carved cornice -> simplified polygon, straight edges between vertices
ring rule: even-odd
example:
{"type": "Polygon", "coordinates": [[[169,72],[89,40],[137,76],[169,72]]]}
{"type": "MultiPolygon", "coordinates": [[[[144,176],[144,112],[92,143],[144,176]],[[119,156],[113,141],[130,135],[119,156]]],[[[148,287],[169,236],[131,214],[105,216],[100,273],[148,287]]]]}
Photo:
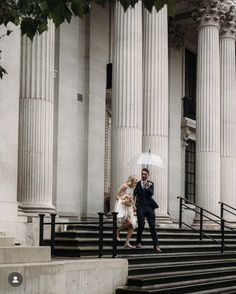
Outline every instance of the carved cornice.
{"type": "Polygon", "coordinates": [[[188,140],[191,140],[196,141],[196,121],[193,120],[185,117],[183,118],[182,119],[181,124],[182,142],[182,146],[184,147],[188,146],[188,140]]]}
{"type": "Polygon", "coordinates": [[[194,8],[195,10],[193,14],[193,18],[199,25],[199,27],[208,25],[216,26],[220,27],[220,26],[222,22],[225,18],[225,5],[223,5],[223,0],[196,0],[198,1],[193,1],[194,8]]]}
{"type": "Polygon", "coordinates": [[[168,41],[169,47],[176,48],[174,49],[180,50],[183,45],[185,33],[183,28],[181,24],[177,24],[174,19],[170,17],[168,21],[168,41]]]}
{"type": "Polygon", "coordinates": [[[228,10],[225,15],[225,19],[222,24],[221,31],[220,29],[221,37],[227,37],[234,38],[235,40],[236,32],[236,16],[235,18],[236,13],[235,6],[231,5],[233,6],[228,6],[228,10]]]}

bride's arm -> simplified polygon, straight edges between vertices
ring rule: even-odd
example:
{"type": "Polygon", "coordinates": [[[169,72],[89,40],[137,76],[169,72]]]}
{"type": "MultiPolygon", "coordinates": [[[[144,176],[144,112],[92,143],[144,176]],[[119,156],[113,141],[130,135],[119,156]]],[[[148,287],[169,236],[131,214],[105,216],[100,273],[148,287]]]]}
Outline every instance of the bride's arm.
{"type": "Polygon", "coordinates": [[[124,184],[122,184],[117,193],[116,198],[117,200],[122,199],[124,198],[124,194],[127,188],[128,187],[124,184]]]}

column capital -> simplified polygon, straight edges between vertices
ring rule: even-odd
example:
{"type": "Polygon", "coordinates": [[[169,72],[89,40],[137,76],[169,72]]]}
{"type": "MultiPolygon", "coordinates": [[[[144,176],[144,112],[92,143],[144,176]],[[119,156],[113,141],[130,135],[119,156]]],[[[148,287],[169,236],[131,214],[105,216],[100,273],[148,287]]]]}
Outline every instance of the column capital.
{"type": "Polygon", "coordinates": [[[230,6],[226,9],[228,10],[225,14],[225,18],[223,22],[222,23],[221,29],[220,31],[221,37],[231,38],[235,39],[236,37],[236,13],[235,6],[230,6]]]}
{"type": "Polygon", "coordinates": [[[201,0],[197,1],[194,1],[194,6],[195,10],[192,16],[195,21],[199,24],[199,28],[203,26],[217,26],[219,29],[221,24],[225,17],[225,6],[221,1],[217,0],[201,0]]]}

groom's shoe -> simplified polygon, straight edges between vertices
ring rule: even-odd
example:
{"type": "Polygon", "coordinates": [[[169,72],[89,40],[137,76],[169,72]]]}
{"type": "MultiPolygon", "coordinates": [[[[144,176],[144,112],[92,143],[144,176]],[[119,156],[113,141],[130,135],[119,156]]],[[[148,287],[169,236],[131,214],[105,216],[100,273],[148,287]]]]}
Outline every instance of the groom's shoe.
{"type": "Polygon", "coordinates": [[[136,248],[142,248],[141,243],[137,243],[136,246],[136,248]]]}
{"type": "Polygon", "coordinates": [[[161,253],[162,251],[159,247],[158,245],[154,245],[153,249],[153,253],[161,253]]]}

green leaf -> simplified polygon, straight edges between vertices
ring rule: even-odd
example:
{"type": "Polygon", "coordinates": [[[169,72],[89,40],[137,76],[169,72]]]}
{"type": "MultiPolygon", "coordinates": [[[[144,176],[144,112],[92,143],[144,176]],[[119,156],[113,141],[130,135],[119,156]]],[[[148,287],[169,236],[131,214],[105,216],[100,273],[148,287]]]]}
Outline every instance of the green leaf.
{"type": "MultiPolygon", "coordinates": [[[[157,11],[158,12],[166,3],[168,10],[168,14],[173,17],[175,16],[176,12],[176,6],[177,0],[155,0],[155,1],[154,5],[157,11]]],[[[145,1],[148,2],[148,0],[145,1]]]]}
{"type": "Polygon", "coordinates": [[[130,4],[132,8],[134,8],[137,2],[137,0],[130,0],[130,4]]]}
{"type": "Polygon", "coordinates": [[[39,4],[41,11],[42,15],[46,15],[45,16],[49,14],[49,7],[47,1],[43,1],[39,3],[39,4]]]}
{"type": "Polygon", "coordinates": [[[83,17],[84,13],[84,4],[83,0],[72,0],[71,2],[71,6],[72,12],[76,15],[80,17],[83,17]]]}
{"type": "Polygon", "coordinates": [[[130,5],[130,1],[128,0],[119,0],[125,11],[127,10],[130,5]]]}
{"type": "Polygon", "coordinates": [[[8,74],[6,70],[0,65],[0,79],[2,79],[4,74],[8,74]]]}
{"type": "Polygon", "coordinates": [[[168,9],[168,14],[173,17],[175,16],[176,12],[176,3],[177,5],[176,1],[172,0],[167,0],[164,2],[166,2],[168,9]]]}
{"type": "Polygon", "coordinates": [[[41,34],[48,29],[48,22],[46,18],[45,20],[43,20],[40,24],[39,22],[37,30],[39,34],[41,34]]]}
{"type": "Polygon", "coordinates": [[[157,12],[164,6],[165,2],[164,0],[155,0],[154,6],[155,6],[157,12]]]}
{"type": "Polygon", "coordinates": [[[144,5],[145,8],[150,12],[152,12],[152,9],[154,5],[155,1],[156,0],[150,0],[146,1],[143,1],[144,5]]]}
{"type": "Polygon", "coordinates": [[[65,17],[68,23],[70,23],[72,17],[72,13],[68,8],[66,9],[65,10],[65,17]]]}
{"type": "Polygon", "coordinates": [[[51,13],[51,16],[56,26],[57,27],[63,23],[65,19],[65,9],[61,4],[60,2],[53,10],[51,13]]]}
{"type": "Polygon", "coordinates": [[[13,31],[8,29],[6,34],[7,34],[8,37],[13,31]]]}
{"type": "Polygon", "coordinates": [[[37,21],[36,21],[33,19],[29,17],[27,17],[23,19],[21,23],[21,29],[22,35],[26,34],[32,41],[33,39],[33,38],[35,35],[37,31],[37,27],[38,27],[37,21]]]}

